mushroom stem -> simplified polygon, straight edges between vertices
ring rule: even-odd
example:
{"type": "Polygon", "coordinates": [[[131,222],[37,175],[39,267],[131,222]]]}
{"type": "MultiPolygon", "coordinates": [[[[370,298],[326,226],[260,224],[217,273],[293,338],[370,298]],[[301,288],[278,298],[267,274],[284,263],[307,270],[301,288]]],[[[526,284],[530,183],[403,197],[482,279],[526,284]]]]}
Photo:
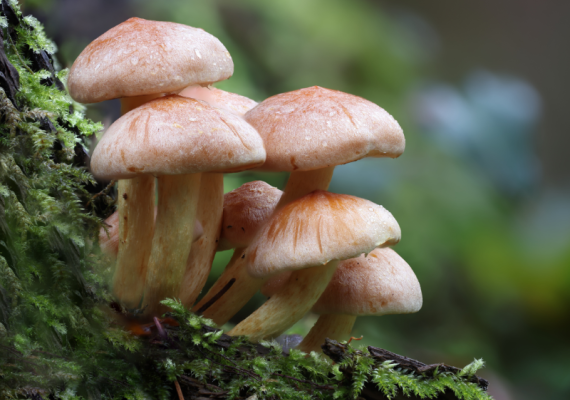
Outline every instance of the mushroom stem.
{"type": "Polygon", "coordinates": [[[223,295],[204,311],[202,315],[207,318],[211,319],[219,326],[223,325],[245,305],[261,287],[265,279],[261,278],[254,278],[249,275],[245,267],[245,248],[236,248],[234,253],[224,272],[204,297],[194,306],[193,310],[195,313],[199,309],[217,294],[233,279],[235,279],[234,284],[223,295]]]}
{"type": "Polygon", "coordinates": [[[120,98],[121,106],[121,116],[132,110],[156,98],[161,97],[165,94],[159,92],[158,94],[154,94],[135,96],[126,97],[120,98]]]}
{"type": "MultiPolygon", "coordinates": [[[[247,248],[239,248],[234,251],[234,255],[225,270],[215,284],[194,308],[194,311],[198,310],[201,306],[212,299],[231,279],[235,279],[233,286],[219,299],[206,310],[203,315],[211,319],[219,326],[224,324],[241,309],[262,286],[266,279],[252,278],[245,269],[246,262],[241,257],[247,248]]],[[[309,171],[295,171],[291,173],[281,198],[275,210],[317,189],[326,190],[329,185],[335,166],[325,168],[309,171]]]]}
{"type": "MultiPolygon", "coordinates": [[[[155,180],[154,176],[142,176],[127,180],[118,180],[119,201],[118,205],[119,217],[119,247],[113,280],[113,293],[120,302],[128,308],[135,308],[139,306],[142,298],[148,265],[153,234],[154,216],[155,180]]],[[[161,94],[147,95],[121,98],[121,114],[123,115],[135,108],[161,95],[161,94]]]]}
{"type": "Polygon", "coordinates": [[[178,297],[188,258],[190,252],[197,207],[201,175],[197,174],[171,175],[163,175],[158,178],[158,209],[145,287],[143,302],[146,314],[155,315],[165,312],[167,308],[159,303],[162,299],[178,297]]]}
{"type": "Polygon", "coordinates": [[[208,277],[216,251],[217,243],[220,234],[223,209],[223,174],[217,173],[203,173],[200,185],[200,193],[197,208],[197,217],[200,221],[203,229],[203,234],[197,241],[193,243],[187,263],[182,285],[179,296],[184,306],[190,308],[204,286],[208,277]]]}
{"type": "Polygon", "coordinates": [[[335,260],[321,266],[294,271],[285,285],[273,296],[257,310],[227,333],[232,336],[247,335],[252,343],[260,340],[275,338],[303,317],[312,307],[326,288],[340,261],[335,260]]]}
{"type": "Polygon", "coordinates": [[[139,306],[142,298],[148,265],[153,234],[154,218],[154,202],[155,180],[154,176],[141,176],[128,180],[120,180],[118,185],[119,201],[119,247],[115,272],[113,278],[113,293],[120,302],[128,308],[135,308],[139,306]]]}
{"type": "Polygon", "coordinates": [[[333,175],[334,166],[308,171],[295,171],[291,172],[281,198],[274,211],[278,210],[283,206],[304,196],[315,190],[327,190],[333,175]]]}
{"type": "Polygon", "coordinates": [[[318,320],[301,342],[301,343],[295,348],[309,354],[311,351],[322,352],[321,344],[322,346],[327,338],[329,338],[338,341],[348,339],[354,324],[357,317],[352,315],[334,314],[324,314],[319,316],[318,320]]]}

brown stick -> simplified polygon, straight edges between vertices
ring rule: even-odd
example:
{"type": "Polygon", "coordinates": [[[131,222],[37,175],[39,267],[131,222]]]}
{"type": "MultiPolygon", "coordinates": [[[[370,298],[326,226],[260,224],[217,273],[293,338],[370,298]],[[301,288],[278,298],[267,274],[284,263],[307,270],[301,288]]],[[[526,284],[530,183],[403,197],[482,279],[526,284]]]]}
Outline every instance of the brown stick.
{"type": "Polygon", "coordinates": [[[185,400],[183,395],[182,392],[180,385],[176,379],[174,382],[179,399],[180,400],[185,400]]]}
{"type": "Polygon", "coordinates": [[[87,209],[91,203],[93,201],[100,196],[103,195],[107,194],[107,193],[114,185],[117,181],[115,180],[111,180],[109,184],[102,190],[91,197],[91,199],[87,202],[86,207],[87,209]]]}

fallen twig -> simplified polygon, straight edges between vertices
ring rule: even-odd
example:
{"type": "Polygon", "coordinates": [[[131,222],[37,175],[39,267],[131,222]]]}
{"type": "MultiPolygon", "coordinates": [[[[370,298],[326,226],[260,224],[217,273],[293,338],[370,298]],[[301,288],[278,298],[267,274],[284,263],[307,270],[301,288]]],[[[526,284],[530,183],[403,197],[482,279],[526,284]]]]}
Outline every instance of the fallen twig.
{"type": "Polygon", "coordinates": [[[183,395],[182,392],[180,385],[176,379],[174,382],[179,399],[180,400],[185,400],[183,395]]]}

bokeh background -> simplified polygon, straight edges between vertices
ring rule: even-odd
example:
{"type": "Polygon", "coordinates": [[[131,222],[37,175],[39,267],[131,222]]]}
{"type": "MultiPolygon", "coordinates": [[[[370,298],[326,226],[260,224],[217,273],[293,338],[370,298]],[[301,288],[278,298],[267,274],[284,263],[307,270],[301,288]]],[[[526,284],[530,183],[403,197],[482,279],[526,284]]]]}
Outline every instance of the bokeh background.
{"type": "MultiPolygon", "coordinates": [[[[567,112],[570,63],[568,48],[570,3],[561,1],[495,0],[462,1],[450,0],[97,0],[22,0],[24,11],[40,19],[58,46],[60,67],[67,68],[86,45],[108,29],[132,16],[178,22],[202,28],[220,38],[232,55],[236,66],[233,78],[216,86],[260,101],[274,94],[314,85],[341,90],[367,98],[389,111],[403,126],[407,140],[406,154],[397,159],[368,159],[337,168],[330,190],[364,197],[387,207],[400,223],[404,237],[396,249],[410,264],[420,280],[425,302],[419,314],[358,319],[354,336],[364,335],[361,344],[379,346],[429,363],[442,362],[462,366],[481,356],[488,364],[482,375],[491,381],[490,392],[497,399],[570,399],[570,119],[567,112]]],[[[232,190],[248,180],[261,179],[283,188],[286,175],[243,173],[226,177],[226,190],[232,190]]],[[[120,115],[117,101],[89,107],[89,116],[108,125],[120,115]]],[[[209,284],[219,275],[231,253],[218,254],[209,284]]],[[[291,331],[304,334],[316,319],[310,314],[291,331]]],[[[239,321],[263,302],[259,295],[231,323],[239,321]]]]}

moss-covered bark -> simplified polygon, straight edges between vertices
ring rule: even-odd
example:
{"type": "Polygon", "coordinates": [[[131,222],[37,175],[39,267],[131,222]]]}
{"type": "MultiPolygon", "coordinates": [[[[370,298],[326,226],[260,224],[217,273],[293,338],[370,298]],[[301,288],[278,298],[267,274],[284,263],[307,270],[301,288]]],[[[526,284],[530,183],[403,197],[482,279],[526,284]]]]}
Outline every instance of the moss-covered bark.
{"type": "Polygon", "coordinates": [[[86,169],[88,158],[85,140],[101,128],[100,124],[85,119],[82,106],[71,100],[64,87],[67,71],[57,71],[53,65],[54,47],[35,18],[22,15],[15,1],[2,0],[0,22],[2,38],[0,48],[0,398],[67,399],[177,398],[176,385],[180,387],[185,398],[309,399],[314,398],[441,398],[486,399],[487,395],[473,378],[473,366],[460,372],[447,370],[420,373],[354,350],[349,346],[337,345],[336,365],[325,357],[293,351],[288,356],[275,344],[251,345],[241,338],[233,339],[208,326],[207,321],[190,313],[176,301],[169,301],[176,321],[143,325],[133,317],[117,311],[119,306],[109,307],[112,301],[106,286],[111,266],[98,250],[96,239],[102,218],[112,210],[113,201],[93,179],[86,169]]]}

